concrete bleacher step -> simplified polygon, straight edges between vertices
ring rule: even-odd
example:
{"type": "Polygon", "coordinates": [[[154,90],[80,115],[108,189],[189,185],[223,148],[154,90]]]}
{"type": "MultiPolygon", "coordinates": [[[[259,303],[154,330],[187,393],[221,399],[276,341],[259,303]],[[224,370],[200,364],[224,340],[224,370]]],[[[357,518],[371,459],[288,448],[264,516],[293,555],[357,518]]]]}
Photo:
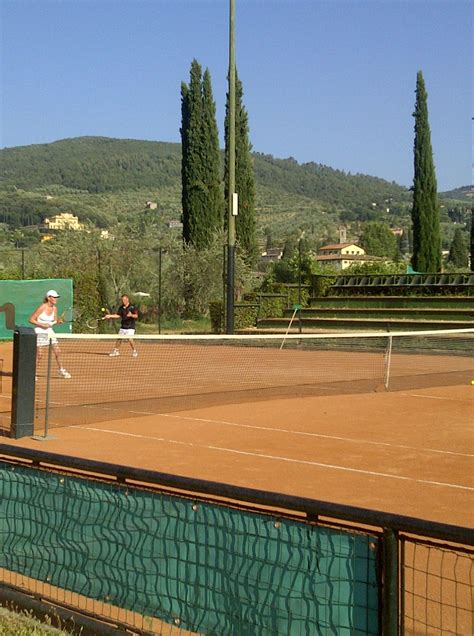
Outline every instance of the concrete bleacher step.
{"type": "MultiPolygon", "coordinates": [[[[455,308],[423,307],[333,307],[329,306],[321,307],[315,307],[311,307],[302,309],[302,316],[304,319],[311,318],[369,318],[380,319],[384,318],[405,319],[440,320],[454,320],[473,321],[474,326],[474,307],[455,308]]],[[[285,317],[291,316],[293,310],[286,310],[285,317]]]]}
{"type": "Polygon", "coordinates": [[[430,296],[374,296],[356,295],[352,296],[334,295],[332,296],[318,296],[310,297],[308,304],[309,308],[324,307],[330,307],[334,308],[341,307],[354,308],[358,307],[363,308],[371,307],[378,308],[415,308],[430,309],[439,308],[444,309],[449,308],[474,310],[474,296],[448,296],[444,295],[430,296]]]}
{"type": "MultiPolygon", "coordinates": [[[[427,330],[472,328],[474,324],[473,320],[441,320],[419,319],[376,318],[328,318],[302,317],[301,324],[303,331],[331,330],[380,330],[384,331],[391,330],[427,330]]],[[[290,317],[261,319],[257,322],[256,330],[271,330],[275,331],[286,330],[290,322],[290,317]]],[[[299,329],[300,323],[297,316],[293,322],[292,329],[299,329]]]]}

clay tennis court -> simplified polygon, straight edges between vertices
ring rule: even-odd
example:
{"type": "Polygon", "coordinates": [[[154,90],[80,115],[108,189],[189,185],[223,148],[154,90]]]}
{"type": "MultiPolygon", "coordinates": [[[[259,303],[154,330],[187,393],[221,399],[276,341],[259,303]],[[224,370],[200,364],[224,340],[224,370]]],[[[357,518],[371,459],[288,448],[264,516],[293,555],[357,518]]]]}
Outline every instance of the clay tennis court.
{"type": "MultiPolygon", "coordinates": [[[[135,382],[135,400],[121,400],[114,392],[125,391],[136,373],[125,349],[120,363],[125,366],[112,372],[106,350],[98,350],[93,360],[94,382],[89,405],[74,396],[74,381],[81,384],[92,369],[85,369],[81,349],[65,351],[73,381],[55,380],[52,386],[53,397],[70,392],[66,406],[53,409],[51,434],[55,438],[44,441],[26,438],[11,443],[21,446],[247,487],[381,510],[425,519],[471,527],[474,520],[474,459],[472,360],[461,356],[458,369],[449,369],[441,355],[427,373],[423,358],[406,356],[403,363],[409,369],[394,365],[392,387],[388,392],[369,373],[363,383],[350,373],[336,391],[329,364],[319,369],[326,381],[312,389],[288,376],[285,389],[276,390],[274,383],[255,389],[249,386],[233,393],[222,386],[217,395],[208,393],[196,398],[196,391],[177,391],[176,395],[143,397],[149,389],[140,376],[135,382]],[[86,412],[92,414],[71,426],[66,416],[86,412]],[[108,405],[93,406],[109,390],[108,405]],[[119,385],[110,381],[119,377],[119,385]],[[324,395],[323,384],[329,387],[324,395]]],[[[196,377],[205,385],[223,383],[229,366],[223,353],[196,377]]],[[[4,359],[2,375],[2,411],[9,411],[11,363],[11,343],[2,343],[0,357],[4,359]]],[[[167,359],[164,374],[170,380],[181,372],[167,359]]],[[[372,365],[370,351],[366,361],[358,354],[358,364],[372,365]]],[[[141,351],[140,368],[146,368],[146,352],[141,351]]],[[[243,379],[248,368],[236,367],[243,379]]],[[[39,420],[36,433],[42,434],[42,424],[39,420]]]]}

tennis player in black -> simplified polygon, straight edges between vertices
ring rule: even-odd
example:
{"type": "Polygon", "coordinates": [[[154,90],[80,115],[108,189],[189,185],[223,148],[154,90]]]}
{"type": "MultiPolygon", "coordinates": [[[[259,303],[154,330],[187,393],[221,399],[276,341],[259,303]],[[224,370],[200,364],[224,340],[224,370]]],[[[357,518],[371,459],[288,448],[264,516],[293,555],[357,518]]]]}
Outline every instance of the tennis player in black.
{"type": "MultiPolygon", "coordinates": [[[[115,314],[105,314],[104,319],[121,319],[121,326],[118,333],[121,336],[129,336],[128,341],[131,347],[133,357],[138,357],[138,353],[134,346],[133,337],[135,334],[135,323],[138,318],[138,310],[135,306],[131,304],[127,295],[122,295],[121,300],[122,303],[115,314]]],[[[119,337],[116,342],[113,351],[108,355],[111,357],[119,356],[121,351],[119,351],[122,341],[119,337]]]]}

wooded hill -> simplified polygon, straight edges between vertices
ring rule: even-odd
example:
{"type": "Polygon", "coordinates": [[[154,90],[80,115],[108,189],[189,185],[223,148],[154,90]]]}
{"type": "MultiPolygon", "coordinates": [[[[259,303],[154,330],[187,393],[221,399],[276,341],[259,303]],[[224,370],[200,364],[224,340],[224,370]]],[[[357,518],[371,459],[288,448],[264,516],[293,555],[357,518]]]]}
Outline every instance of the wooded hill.
{"type": "MultiPolygon", "coordinates": [[[[52,143],[0,149],[0,221],[12,227],[32,226],[59,212],[73,212],[82,221],[89,221],[101,227],[108,227],[123,218],[144,210],[147,199],[157,201],[161,218],[165,221],[181,218],[181,144],[172,143],[93,137],[81,137],[52,143]]],[[[274,239],[279,240],[304,229],[328,238],[336,237],[338,224],[371,220],[382,220],[394,225],[408,225],[411,192],[405,188],[376,177],[348,173],[315,163],[299,164],[295,159],[277,159],[270,155],[253,153],[257,192],[256,209],[260,237],[271,233],[274,239]]]]}

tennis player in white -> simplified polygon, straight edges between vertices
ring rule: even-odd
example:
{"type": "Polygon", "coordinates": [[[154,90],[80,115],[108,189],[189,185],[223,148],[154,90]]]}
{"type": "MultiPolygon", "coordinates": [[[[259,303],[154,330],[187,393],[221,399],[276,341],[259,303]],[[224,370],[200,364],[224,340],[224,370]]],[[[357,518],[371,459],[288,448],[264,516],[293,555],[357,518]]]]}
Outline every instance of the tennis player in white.
{"type": "MultiPolygon", "coordinates": [[[[133,337],[135,334],[135,323],[138,318],[138,310],[135,306],[131,304],[127,295],[122,295],[121,300],[122,303],[115,314],[106,314],[104,317],[105,320],[114,319],[121,319],[121,325],[118,334],[122,336],[129,336],[128,341],[131,347],[133,357],[137,357],[138,353],[134,346],[133,337]]],[[[111,357],[120,356],[120,351],[119,350],[123,339],[117,339],[114,349],[109,355],[111,357]]]]}
{"type": "Polygon", "coordinates": [[[54,290],[48,290],[43,302],[33,313],[29,318],[29,322],[35,326],[35,332],[37,336],[37,360],[39,364],[41,358],[43,349],[51,342],[58,367],[58,372],[59,376],[66,379],[70,379],[71,375],[63,366],[61,361],[59,345],[57,340],[54,336],[53,325],[60,324],[64,321],[58,317],[57,306],[56,307],[57,299],[61,296],[54,290]]]}

